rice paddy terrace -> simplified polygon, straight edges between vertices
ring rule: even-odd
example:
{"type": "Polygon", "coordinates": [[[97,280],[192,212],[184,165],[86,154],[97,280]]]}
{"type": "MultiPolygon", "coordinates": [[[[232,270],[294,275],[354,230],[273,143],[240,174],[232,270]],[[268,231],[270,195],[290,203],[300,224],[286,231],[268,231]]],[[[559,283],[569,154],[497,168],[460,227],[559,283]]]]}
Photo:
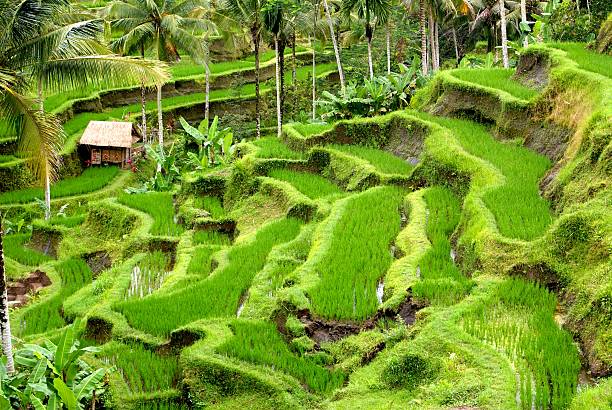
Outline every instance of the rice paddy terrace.
{"type": "MultiPolygon", "coordinates": [[[[32,220],[32,234],[8,234],[4,242],[9,280],[18,281],[37,269],[49,276],[50,284],[11,314],[15,336],[31,342],[57,338],[63,328],[76,320],[82,343],[99,345],[102,351],[85,359],[99,366],[115,366],[104,400],[106,408],[145,409],[219,408],[434,409],[605,409],[612,399],[612,315],[610,177],[612,158],[612,57],[590,54],[580,45],[530,46],[515,70],[443,70],[413,98],[412,108],[377,117],[324,124],[287,124],[281,138],[246,139],[237,146],[237,160],[230,166],[209,172],[192,172],[171,192],[128,194],[123,192],[138,176],[112,168],[90,168],[79,176],[63,179],[52,188],[54,217],[50,221],[32,220]]],[[[122,118],[139,110],[138,101],[116,90],[47,98],[46,103],[65,115],[68,140],[64,153],[69,156],[89,119],[122,118]]],[[[184,67],[168,87],[163,109],[186,116],[201,109],[203,98],[189,76],[202,76],[184,67]]],[[[10,220],[37,216],[41,189],[23,189],[0,193],[0,206],[10,220]]],[[[239,96],[223,80],[210,97],[221,105],[226,99],[249,99],[252,83],[242,84],[239,96]]],[[[9,154],[0,156],[0,167],[21,161],[9,154]]],[[[323,63],[317,72],[327,75],[334,67],[323,63]]],[[[236,74],[220,67],[217,79],[236,74]]],[[[237,70],[248,77],[248,60],[237,70]]],[[[305,76],[310,67],[298,68],[298,76],[305,76]]]]}

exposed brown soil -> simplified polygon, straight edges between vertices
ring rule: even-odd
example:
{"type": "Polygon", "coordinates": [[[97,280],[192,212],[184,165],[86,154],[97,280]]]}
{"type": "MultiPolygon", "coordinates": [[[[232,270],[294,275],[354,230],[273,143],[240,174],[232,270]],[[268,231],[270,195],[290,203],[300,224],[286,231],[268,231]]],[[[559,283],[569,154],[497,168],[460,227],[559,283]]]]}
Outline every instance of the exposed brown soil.
{"type": "Polygon", "coordinates": [[[510,276],[518,276],[539,283],[555,293],[559,292],[563,286],[556,272],[545,263],[532,264],[534,265],[526,264],[518,264],[512,267],[509,273],[510,276]]]}
{"type": "Polygon", "coordinates": [[[188,347],[192,345],[203,337],[203,335],[197,332],[192,331],[187,329],[182,329],[171,333],[170,339],[168,342],[158,346],[155,350],[158,354],[162,355],[175,354],[179,353],[183,348],[188,347]]]}
{"type": "Polygon", "coordinates": [[[548,83],[550,62],[548,56],[540,54],[529,54],[521,56],[514,75],[514,79],[524,84],[524,85],[541,89],[545,88],[548,83]]]}
{"type": "Polygon", "coordinates": [[[428,134],[428,132],[425,128],[414,125],[413,124],[409,130],[403,122],[402,120],[392,122],[389,130],[390,132],[390,137],[383,149],[407,161],[413,165],[417,165],[422,151],[425,138],[428,134]]]}
{"type": "Polygon", "coordinates": [[[28,244],[29,247],[37,251],[49,256],[53,258],[57,258],[57,250],[62,239],[60,232],[55,232],[43,231],[34,229],[30,240],[28,244]]]}
{"type": "Polygon", "coordinates": [[[14,307],[21,307],[25,305],[31,295],[36,293],[43,288],[49,286],[52,282],[45,272],[37,270],[32,272],[25,278],[8,284],[7,287],[7,293],[9,306],[14,307]]]}
{"type": "MultiPolygon", "coordinates": [[[[414,300],[412,296],[408,296],[396,311],[380,311],[371,318],[363,322],[337,321],[320,319],[322,318],[313,318],[310,312],[306,310],[298,312],[298,318],[305,326],[306,334],[315,341],[318,345],[323,342],[332,342],[340,340],[348,336],[356,334],[364,330],[369,330],[375,328],[378,321],[383,318],[395,318],[398,314],[404,323],[409,326],[414,324],[416,320],[416,313],[427,305],[414,300]]],[[[279,331],[283,332],[283,327],[279,327],[279,331]]]]}
{"type": "Polygon", "coordinates": [[[227,235],[232,242],[238,233],[236,228],[237,224],[236,221],[230,220],[215,221],[213,220],[207,220],[205,221],[201,221],[196,223],[195,229],[198,230],[211,231],[215,231],[227,235]]]}
{"type": "Polygon", "coordinates": [[[103,344],[111,340],[113,324],[101,318],[95,317],[90,317],[87,321],[86,328],[84,334],[84,338],[94,340],[99,343],[103,344]]]}
{"type": "Polygon", "coordinates": [[[112,261],[108,252],[104,251],[99,251],[84,256],[85,261],[90,268],[92,272],[96,275],[112,266],[112,261]]]}

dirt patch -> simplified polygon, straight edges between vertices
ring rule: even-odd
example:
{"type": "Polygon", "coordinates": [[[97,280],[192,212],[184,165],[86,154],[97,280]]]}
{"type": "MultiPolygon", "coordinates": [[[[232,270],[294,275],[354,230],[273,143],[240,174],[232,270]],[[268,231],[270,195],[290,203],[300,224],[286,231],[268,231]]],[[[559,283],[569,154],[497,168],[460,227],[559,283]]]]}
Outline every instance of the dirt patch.
{"type": "MultiPolygon", "coordinates": [[[[312,317],[310,312],[306,310],[298,312],[297,317],[305,326],[306,334],[318,344],[325,342],[334,342],[342,339],[348,336],[360,333],[361,331],[368,330],[375,328],[378,321],[383,318],[394,319],[399,315],[404,323],[409,326],[414,324],[416,320],[416,313],[427,305],[417,301],[415,301],[410,294],[397,310],[380,311],[372,317],[364,322],[336,321],[312,317]]],[[[278,327],[281,332],[282,328],[278,327]]]]}
{"type": "Polygon", "coordinates": [[[62,238],[61,234],[58,232],[38,230],[35,229],[32,233],[32,236],[28,244],[29,247],[35,250],[53,258],[57,258],[57,251],[62,238]]]}
{"type": "Polygon", "coordinates": [[[232,242],[238,233],[237,228],[237,222],[233,220],[224,220],[220,221],[208,220],[203,221],[197,221],[195,227],[194,225],[195,230],[214,231],[228,236],[232,242]]]}
{"type": "Polygon", "coordinates": [[[551,291],[558,293],[564,286],[556,272],[545,263],[539,263],[537,264],[517,264],[512,267],[509,273],[510,276],[518,276],[538,283],[544,286],[551,291]]]}
{"type": "Polygon", "coordinates": [[[38,270],[30,273],[27,277],[16,282],[9,283],[7,286],[7,292],[8,302],[10,307],[21,307],[25,305],[29,299],[31,294],[35,294],[43,288],[49,286],[52,282],[45,272],[38,270]]]}
{"type": "Polygon", "coordinates": [[[110,268],[112,265],[112,261],[108,252],[104,251],[99,251],[84,256],[85,261],[91,270],[93,272],[94,276],[105,270],[110,268]]]}
{"type": "Polygon", "coordinates": [[[526,130],[525,146],[547,157],[552,161],[555,162],[561,159],[565,151],[573,132],[571,129],[549,122],[540,123],[533,121],[529,121],[529,126],[526,130]]]}
{"type": "Polygon", "coordinates": [[[390,135],[389,140],[383,149],[407,161],[413,165],[417,165],[422,151],[425,138],[428,134],[428,130],[423,127],[411,124],[407,126],[402,120],[392,121],[390,128],[390,135]]]}
{"type": "Polygon", "coordinates": [[[540,89],[544,89],[548,83],[550,63],[548,56],[541,54],[532,53],[521,56],[513,78],[518,81],[527,86],[540,89]]]}
{"type": "Polygon", "coordinates": [[[86,328],[84,334],[84,338],[96,341],[100,344],[103,344],[111,340],[112,334],[113,324],[109,322],[104,319],[96,317],[90,317],[87,321],[86,328]]]}
{"type": "Polygon", "coordinates": [[[163,355],[172,354],[180,352],[183,348],[188,347],[192,345],[196,342],[204,337],[204,335],[198,332],[186,329],[180,329],[182,330],[175,331],[171,333],[169,342],[161,345],[156,348],[156,353],[163,355]]]}

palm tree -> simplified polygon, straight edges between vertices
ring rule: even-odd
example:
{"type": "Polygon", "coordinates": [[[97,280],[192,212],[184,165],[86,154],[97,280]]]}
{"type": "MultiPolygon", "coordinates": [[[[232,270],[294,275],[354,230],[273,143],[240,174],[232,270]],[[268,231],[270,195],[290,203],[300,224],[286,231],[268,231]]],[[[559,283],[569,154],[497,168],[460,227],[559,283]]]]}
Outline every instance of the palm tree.
{"type": "Polygon", "coordinates": [[[348,15],[354,10],[356,10],[358,17],[364,20],[365,24],[365,33],[368,49],[368,65],[370,78],[372,79],[374,75],[373,69],[372,52],[372,41],[374,29],[373,23],[374,17],[381,21],[386,21],[392,9],[393,5],[391,0],[343,0],[342,6],[344,13],[348,15]]]}
{"type": "Polygon", "coordinates": [[[331,14],[329,5],[327,0],[323,0],[324,8],[328,24],[336,59],[339,76],[341,87],[341,91],[343,95],[346,89],[345,84],[345,80],[344,73],[341,60],[338,41],[335,32],[334,27],[334,23],[331,14]]]}
{"type": "MultiPolygon", "coordinates": [[[[14,361],[12,350],[12,342],[10,324],[8,313],[8,297],[7,290],[5,269],[3,249],[3,230],[0,222],[0,325],[2,344],[2,349],[7,359],[6,366],[6,370],[9,375],[15,372],[14,361]]],[[[2,220],[0,213],[0,221],[2,220]]]]}
{"type": "Polygon", "coordinates": [[[420,39],[421,49],[421,68],[423,75],[428,75],[428,58],[426,25],[425,4],[425,0],[401,0],[408,12],[415,6],[415,2],[418,2],[419,28],[420,39]]]}
{"type": "Polygon", "coordinates": [[[261,32],[263,24],[263,19],[262,12],[264,0],[223,0],[223,8],[227,16],[232,18],[239,24],[249,28],[252,43],[254,48],[255,64],[255,80],[256,102],[256,135],[259,139],[261,135],[260,93],[260,52],[261,32]]]}
{"type": "Polygon", "coordinates": [[[528,47],[529,41],[528,42],[527,28],[529,27],[527,19],[527,15],[526,0],[520,0],[521,25],[521,29],[520,31],[524,33],[523,45],[524,47],[528,47]]]}
{"type": "Polygon", "coordinates": [[[264,25],[267,30],[273,35],[275,52],[276,57],[275,66],[276,97],[277,103],[277,136],[280,138],[282,134],[282,97],[281,95],[283,91],[282,78],[283,74],[282,72],[279,52],[284,53],[284,50],[279,50],[279,37],[283,31],[285,8],[289,6],[285,0],[268,0],[263,9],[264,25]]]}
{"type": "MultiPolygon", "coordinates": [[[[80,87],[124,84],[131,81],[140,81],[146,78],[160,83],[167,78],[162,66],[153,62],[120,57],[108,54],[109,50],[100,43],[103,24],[99,21],[75,21],[75,12],[70,3],[64,0],[26,0],[17,4],[11,0],[0,0],[0,116],[6,128],[19,138],[19,148],[28,158],[26,163],[33,174],[46,188],[46,215],[50,212],[50,184],[56,177],[60,159],[58,154],[64,134],[62,127],[57,118],[44,112],[42,101],[36,102],[26,96],[35,88],[41,101],[45,90],[61,92],[80,87]]],[[[2,329],[2,344],[10,361],[7,365],[10,371],[12,358],[4,273],[3,257],[0,257],[0,325],[2,329]]]]}
{"type": "Polygon", "coordinates": [[[506,20],[505,7],[504,0],[498,0],[498,4],[500,17],[501,39],[503,64],[504,68],[509,68],[509,64],[507,39],[506,20]]]}
{"type": "MultiPolygon", "coordinates": [[[[115,0],[108,7],[105,13],[112,22],[112,27],[122,31],[123,35],[112,43],[113,49],[123,54],[130,54],[138,51],[143,45],[154,52],[158,61],[171,62],[180,60],[179,49],[192,57],[197,63],[205,64],[206,44],[199,35],[206,35],[210,27],[207,21],[198,17],[203,11],[208,10],[208,2],[204,0],[115,0]]],[[[164,141],[163,131],[162,84],[160,83],[157,88],[158,138],[162,146],[164,141]]]]}

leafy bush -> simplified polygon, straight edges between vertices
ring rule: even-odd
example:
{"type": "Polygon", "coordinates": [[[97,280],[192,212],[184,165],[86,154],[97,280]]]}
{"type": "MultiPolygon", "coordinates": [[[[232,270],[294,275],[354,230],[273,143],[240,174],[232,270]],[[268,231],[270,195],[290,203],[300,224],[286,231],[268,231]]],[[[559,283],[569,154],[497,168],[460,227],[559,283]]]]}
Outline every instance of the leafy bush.
{"type": "Polygon", "coordinates": [[[428,358],[416,353],[407,353],[390,361],[383,373],[383,379],[391,388],[404,388],[413,389],[419,385],[434,378],[438,371],[438,367],[428,358]]]}
{"type": "Polygon", "coordinates": [[[553,12],[550,18],[550,25],[553,38],[559,41],[573,41],[588,42],[594,40],[599,30],[601,24],[612,10],[612,6],[608,0],[589,0],[589,11],[585,4],[579,6],[574,0],[564,0],[553,12]]]}

